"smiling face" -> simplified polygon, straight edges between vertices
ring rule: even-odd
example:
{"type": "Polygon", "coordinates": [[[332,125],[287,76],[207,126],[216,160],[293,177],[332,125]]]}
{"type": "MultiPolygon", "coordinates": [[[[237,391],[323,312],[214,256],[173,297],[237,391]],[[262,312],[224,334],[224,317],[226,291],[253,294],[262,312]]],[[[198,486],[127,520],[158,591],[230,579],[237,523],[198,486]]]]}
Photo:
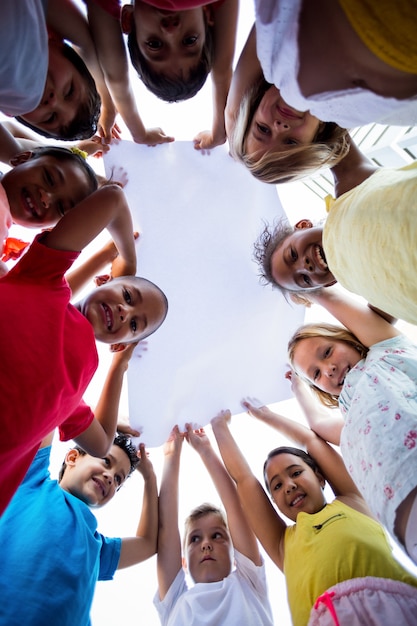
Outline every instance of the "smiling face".
{"type": "Polygon", "coordinates": [[[152,70],[173,79],[181,78],[186,81],[189,76],[191,70],[195,69],[199,61],[205,42],[206,30],[203,7],[178,11],[169,11],[157,9],[144,2],[137,0],[133,7],[123,6],[122,22],[125,32],[130,30],[128,24],[130,19],[134,19],[135,23],[137,44],[141,53],[152,70]]]}
{"type": "Polygon", "coordinates": [[[323,227],[319,226],[313,226],[309,220],[302,220],[296,224],[294,233],[286,237],[271,256],[271,274],[275,282],[281,287],[290,291],[296,291],[333,285],[336,281],[328,266],[322,244],[323,227]]]}
{"type": "Polygon", "coordinates": [[[119,446],[113,444],[108,455],[101,459],[85,454],[81,454],[75,449],[68,451],[66,458],[66,468],[60,484],[62,488],[90,506],[102,506],[112,499],[116,492],[129,475],[131,467],[129,457],[119,446]]]}
{"type": "Polygon", "coordinates": [[[208,513],[189,523],[185,543],[185,559],[188,570],[194,582],[215,582],[220,581],[227,577],[230,573],[232,568],[232,546],[230,536],[221,519],[216,513],[208,513]]]}
{"type": "Polygon", "coordinates": [[[271,150],[279,152],[287,150],[293,146],[313,143],[319,129],[320,121],[308,112],[299,112],[288,105],[282,98],[279,91],[275,86],[271,86],[265,93],[252,119],[246,139],[246,152],[249,156],[256,153],[257,157],[271,150]]]}
{"type": "Polygon", "coordinates": [[[326,502],[322,489],[325,483],[324,479],[321,474],[317,473],[299,457],[293,454],[281,453],[272,457],[268,462],[265,469],[265,474],[273,500],[280,511],[291,520],[295,522],[300,511],[311,514],[318,512],[325,506],[326,502]]]}
{"type": "Polygon", "coordinates": [[[55,225],[62,216],[91,192],[91,183],[88,179],[86,174],[77,163],[69,160],[62,161],[50,155],[46,155],[31,159],[29,153],[22,153],[20,163],[4,175],[1,181],[7,194],[13,221],[17,224],[30,228],[46,227],[55,225]]]}
{"type": "Polygon", "coordinates": [[[67,127],[76,116],[80,103],[87,100],[87,87],[80,74],[72,63],[63,55],[61,43],[50,39],[49,44],[49,60],[47,76],[44,92],[39,105],[36,109],[20,117],[28,123],[47,132],[52,136],[60,137],[64,136],[61,129],[67,127]]]}
{"type": "Polygon", "coordinates": [[[109,344],[136,342],[146,337],[155,331],[162,322],[166,314],[166,302],[160,290],[148,280],[128,276],[114,279],[91,292],[84,300],[77,304],[77,307],[93,326],[96,339],[109,344]]]}
{"type": "Polygon", "coordinates": [[[294,349],[292,363],[297,372],[315,386],[324,391],[334,395],[340,395],[347,373],[363,358],[358,350],[345,341],[322,337],[310,337],[301,340],[294,349]]]}

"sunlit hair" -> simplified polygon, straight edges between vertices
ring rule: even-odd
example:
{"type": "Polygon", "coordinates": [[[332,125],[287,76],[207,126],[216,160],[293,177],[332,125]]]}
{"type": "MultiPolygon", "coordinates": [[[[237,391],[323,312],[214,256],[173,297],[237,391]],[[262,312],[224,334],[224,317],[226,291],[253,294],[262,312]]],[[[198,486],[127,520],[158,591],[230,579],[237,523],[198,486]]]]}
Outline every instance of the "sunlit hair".
{"type": "Polygon", "coordinates": [[[279,151],[269,150],[257,158],[256,154],[248,155],[246,151],[247,136],[254,115],[265,93],[272,85],[262,77],[253,87],[246,92],[242,99],[232,132],[228,138],[230,152],[234,159],[243,163],[256,178],[264,182],[272,184],[285,183],[301,179],[316,172],[322,168],[333,167],[349,152],[348,131],[331,122],[321,122],[319,129],[312,143],[303,145],[291,146],[285,150],[279,151]]]}
{"type": "Polygon", "coordinates": [[[53,146],[43,146],[39,147],[33,148],[31,152],[31,160],[35,160],[44,156],[50,156],[59,161],[76,163],[85,175],[88,183],[89,189],[86,196],[97,190],[98,186],[98,180],[94,171],[84,158],[79,154],[75,153],[69,149],[63,147],[53,146]]]}
{"type": "Polygon", "coordinates": [[[127,38],[128,47],[132,64],[136,70],[141,80],[150,91],[159,98],[167,102],[176,102],[189,99],[195,96],[203,86],[212,67],[214,51],[212,26],[208,24],[205,13],[203,12],[205,24],[205,41],[200,58],[197,64],[189,73],[187,80],[180,77],[174,79],[166,76],[162,73],[154,71],[148,64],[148,62],[141,52],[137,43],[135,20],[132,20],[131,30],[127,38]]]}
{"type": "Polygon", "coordinates": [[[210,503],[204,503],[191,510],[184,523],[184,538],[183,543],[185,547],[190,526],[197,520],[210,514],[214,514],[218,517],[221,524],[229,534],[228,526],[224,512],[221,509],[210,503]]]}
{"type": "MultiPolygon", "coordinates": [[[[137,448],[133,444],[130,438],[123,434],[118,434],[115,438],[112,445],[117,446],[125,452],[128,457],[130,464],[130,469],[128,475],[125,477],[128,478],[134,471],[139,463],[139,459],[137,455],[137,448]]],[[[60,469],[58,477],[58,483],[62,480],[64,474],[67,466],[65,459],[60,469]]],[[[78,451],[81,456],[85,456],[87,453],[79,446],[74,446],[73,450],[74,449],[78,451]]]]}
{"type": "Polygon", "coordinates": [[[267,474],[267,467],[270,460],[275,457],[282,454],[290,454],[298,457],[301,459],[316,473],[320,471],[319,467],[315,460],[307,453],[301,449],[287,446],[280,446],[270,451],[268,454],[263,467],[263,475],[265,484],[268,492],[271,493],[268,479],[267,474]]]}
{"type": "Polygon", "coordinates": [[[52,133],[45,129],[26,121],[24,116],[20,116],[15,119],[44,137],[52,137],[64,140],[78,140],[90,138],[95,134],[100,114],[101,104],[101,100],[96,88],[95,81],[81,58],[70,45],[63,43],[62,48],[63,56],[72,63],[80,75],[85,84],[87,97],[79,103],[78,108],[71,122],[66,126],[61,126],[57,133],[52,133]]]}
{"type": "MultiPolygon", "coordinates": [[[[313,338],[323,338],[343,342],[357,350],[362,358],[365,358],[368,352],[368,348],[352,333],[346,327],[324,323],[312,323],[301,326],[293,335],[288,342],[288,358],[291,366],[296,372],[297,369],[294,363],[295,351],[300,342],[306,339],[313,338]]],[[[306,382],[316,395],[322,404],[330,408],[338,407],[338,395],[326,392],[320,389],[309,380],[300,375],[306,382]]]]}

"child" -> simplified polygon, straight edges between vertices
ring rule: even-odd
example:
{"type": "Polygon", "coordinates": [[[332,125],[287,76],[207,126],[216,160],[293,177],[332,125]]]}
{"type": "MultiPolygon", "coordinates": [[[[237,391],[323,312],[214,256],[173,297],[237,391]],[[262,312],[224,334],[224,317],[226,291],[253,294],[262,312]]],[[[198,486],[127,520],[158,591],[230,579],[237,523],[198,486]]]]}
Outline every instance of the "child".
{"type": "Polygon", "coordinates": [[[2,61],[2,74],[0,94],[0,108],[5,114],[15,116],[24,124],[46,136],[66,140],[92,137],[96,129],[102,103],[100,130],[111,133],[116,112],[107,89],[88,28],[87,21],[76,7],[66,0],[57,0],[47,3],[37,1],[33,3],[21,2],[17,4],[12,0],[6,0],[2,17],[0,57],[2,61]],[[65,43],[68,39],[78,50],[65,43]]]}
{"type": "Polygon", "coordinates": [[[226,466],[236,484],[241,503],[250,524],[271,559],[285,573],[289,605],[294,626],[318,625],[362,626],[370,624],[391,626],[395,622],[410,626],[414,623],[417,604],[417,582],[393,557],[383,529],[371,516],[364,501],[347,472],[340,457],[334,449],[303,425],[271,412],[267,407],[255,408],[254,404],[245,401],[244,405],[253,416],[265,422],[289,438],[306,447],[309,453],[290,447],[281,447],[270,452],[264,466],[265,483],[279,511],[296,524],[288,525],[275,511],[267,495],[253,474],[244,456],[237,446],[228,427],[230,411],[212,420],[213,430],[226,466]],[[327,505],[323,492],[326,478],[335,493],[336,499],[327,505]]]}
{"type": "Polygon", "coordinates": [[[260,265],[263,278],[287,292],[311,291],[338,281],[350,291],[362,296],[373,306],[410,323],[417,324],[417,282],[414,277],[414,268],[417,264],[417,249],[415,242],[417,179],[417,162],[399,169],[378,168],[367,159],[352,142],[350,152],[333,170],[337,199],[329,203],[329,214],[324,225],[313,226],[309,219],[300,220],[293,228],[281,222],[271,231],[267,226],[255,245],[255,256],[260,265]]]}
{"type": "Polygon", "coordinates": [[[248,525],[239,502],[234,484],[212,447],[203,429],[195,431],[187,423],[185,436],[194,449],[199,453],[215,485],[226,511],[228,524],[219,508],[206,503],[193,510],[186,520],[183,546],[185,554],[183,560],[184,566],[195,584],[191,589],[187,588],[181,560],[181,547],[179,531],[175,522],[178,518],[178,485],[180,458],[183,437],[176,426],[164,448],[165,458],[159,500],[159,525],[157,562],[158,592],[154,601],[163,625],[182,626],[187,623],[216,626],[223,623],[231,626],[252,625],[272,625],[271,609],[268,600],[264,568],[255,537],[248,525]],[[236,570],[232,571],[233,561],[236,565],[236,570]]]}
{"type": "Polygon", "coordinates": [[[416,101],[417,91],[416,5],[414,0],[402,0],[394,5],[388,0],[380,1],[376,10],[375,3],[358,0],[319,0],[313,3],[303,0],[256,0],[257,54],[266,78],[280,89],[284,99],[300,110],[308,110],[321,120],[335,122],[346,129],[375,122],[414,126],[417,121],[416,101]]]}
{"type": "Polygon", "coordinates": [[[347,142],[348,132],[333,122],[323,122],[306,110],[300,112],[283,99],[278,88],[264,79],[262,69],[257,57],[255,27],[253,27],[241,54],[233,75],[225,111],[226,129],[231,155],[246,166],[254,176],[265,182],[275,184],[299,179],[315,172],[321,168],[333,166],[347,154],[349,147],[347,142]]]}
{"type": "Polygon", "coordinates": [[[103,458],[92,457],[76,446],[66,454],[59,482],[50,478],[48,469],[52,436],[44,440],[23,481],[0,521],[0,535],[2,546],[2,558],[0,622],[9,626],[49,624],[87,626],[96,580],[111,580],[116,569],[124,568],[146,560],[156,552],[157,530],[157,488],[155,474],[142,443],[138,459],[137,450],[124,435],[118,435],[114,440],[108,455],[103,458]],[[120,539],[105,537],[96,530],[97,522],[89,507],[100,507],[110,501],[136,467],[145,480],[141,515],[135,536],[120,539]]]}
{"type": "Polygon", "coordinates": [[[344,420],[330,417],[313,426],[316,432],[333,443],[340,443],[345,464],[373,513],[397,540],[413,561],[417,563],[417,538],[415,532],[417,525],[417,480],[413,470],[417,461],[417,414],[416,395],[417,373],[417,347],[383,318],[333,286],[313,293],[313,301],[323,306],[347,328],[323,324],[302,326],[289,341],[289,359],[296,372],[306,380],[322,402],[328,406],[340,406],[344,420]]]}
{"type": "Polygon", "coordinates": [[[128,70],[122,32],[127,34],[131,61],[147,88],[164,101],[174,102],[192,97],[201,89],[211,69],[213,84],[213,120],[212,129],[198,133],[194,140],[195,149],[208,149],[224,143],[226,139],[224,110],[232,74],[232,66],[235,44],[238,9],[238,0],[226,0],[219,2],[196,0],[170,2],[166,0],[138,0],[122,7],[120,25],[117,21],[120,1],[87,0],[89,22],[106,79],[117,107],[130,130],[135,141],[154,144],[174,140],[159,129],[145,130],[139,116],[128,83],[128,70]]]}
{"type": "Polygon", "coordinates": [[[94,414],[81,398],[97,367],[96,339],[113,345],[113,350],[123,350],[126,344],[135,343],[153,333],[164,320],[167,310],[167,301],[162,291],[150,281],[133,276],[136,268],[136,258],[131,215],[122,190],[114,184],[100,189],[63,216],[54,228],[37,236],[27,252],[0,282],[0,325],[2,329],[1,356],[1,419],[3,434],[0,445],[0,511],[4,509],[24,475],[42,438],[59,424],[61,439],[75,439],[89,454],[100,456],[106,454],[114,436],[118,405],[117,389],[121,382],[120,373],[112,367],[100,401],[94,414]],[[119,252],[118,272],[123,275],[99,287],[74,306],[69,303],[71,293],[63,276],[85,246],[106,226],[119,252]]]}

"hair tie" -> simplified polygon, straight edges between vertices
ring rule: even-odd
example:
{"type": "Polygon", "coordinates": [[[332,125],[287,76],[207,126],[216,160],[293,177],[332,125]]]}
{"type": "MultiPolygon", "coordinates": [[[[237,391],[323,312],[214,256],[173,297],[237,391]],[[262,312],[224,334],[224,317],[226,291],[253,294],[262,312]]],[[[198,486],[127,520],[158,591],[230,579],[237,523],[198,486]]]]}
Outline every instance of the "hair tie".
{"type": "Polygon", "coordinates": [[[70,151],[75,154],[81,157],[85,160],[87,159],[88,155],[88,153],[75,146],[71,146],[73,147],[70,147],[70,151]]]}

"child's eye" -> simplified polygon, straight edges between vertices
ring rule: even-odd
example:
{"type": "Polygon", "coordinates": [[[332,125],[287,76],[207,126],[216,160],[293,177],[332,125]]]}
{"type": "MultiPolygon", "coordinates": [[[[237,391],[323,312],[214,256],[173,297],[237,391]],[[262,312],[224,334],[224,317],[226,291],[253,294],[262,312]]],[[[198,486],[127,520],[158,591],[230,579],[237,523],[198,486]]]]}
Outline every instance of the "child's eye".
{"type": "Polygon", "coordinates": [[[61,217],[63,217],[65,213],[65,209],[63,203],[60,201],[58,201],[57,206],[58,211],[61,217]]]}
{"type": "Polygon", "coordinates": [[[188,36],[184,38],[182,42],[184,46],[191,46],[195,45],[198,39],[198,36],[188,36]]]}
{"type": "Polygon", "coordinates": [[[303,274],[302,277],[302,281],[303,279],[304,283],[310,286],[312,283],[310,277],[307,275],[303,274]]]}
{"type": "Polygon", "coordinates": [[[296,251],[295,252],[294,248],[290,248],[290,256],[292,261],[296,261],[298,257],[296,251]]]}
{"type": "Polygon", "coordinates": [[[110,459],[108,457],[104,457],[103,460],[106,466],[109,466],[110,464],[110,459]]]}
{"type": "Polygon", "coordinates": [[[145,42],[147,47],[148,47],[152,50],[158,50],[162,48],[162,41],[161,41],[157,39],[151,39],[145,42]]]}
{"type": "Polygon", "coordinates": [[[331,349],[329,348],[327,348],[324,353],[324,357],[328,357],[330,355],[331,349]]]}
{"type": "Polygon", "coordinates": [[[288,139],[284,142],[288,145],[298,145],[298,142],[296,140],[290,139],[288,139]]]}
{"type": "Polygon", "coordinates": [[[71,82],[68,91],[66,92],[65,97],[67,99],[71,99],[72,96],[74,92],[74,85],[72,81],[71,82]]]}
{"type": "Polygon", "coordinates": [[[282,484],[283,483],[278,483],[280,482],[276,483],[273,487],[274,492],[275,490],[279,490],[281,488],[282,484]]]}
{"type": "Polygon", "coordinates": [[[55,186],[54,185],[54,180],[52,175],[48,169],[46,168],[44,168],[44,177],[47,184],[51,187],[55,186]]]}
{"type": "Polygon", "coordinates": [[[268,127],[262,124],[258,123],[256,123],[256,126],[260,133],[265,134],[269,134],[269,132],[270,132],[268,127]]]}
{"type": "Polygon", "coordinates": [[[135,319],[132,319],[130,323],[130,327],[133,333],[135,333],[137,329],[137,324],[135,319]]]}
{"type": "Polygon", "coordinates": [[[198,541],[199,539],[200,538],[196,535],[192,535],[190,538],[190,543],[194,543],[198,541]]]}
{"type": "Polygon", "coordinates": [[[293,477],[297,477],[297,476],[301,475],[302,471],[303,470],[297,470],[295,471],[294,471],[292,475],[293,477]]]}
{"type": "Polygon", "coordinates": [[[212,539],[217,539],[222,538],[222,534],[221,533],[217,531],[218,532],[213,533],[212,539]]]}
{"type": "Polygon", "coordinates": [[[114,480],[118,487],[120,487],[122,483],[122,477],[120,475],[116,474],[114,478],[114,480]]]}
{"type": "Polygon", "coordinates": [[[127,289],[123,289],[123,296],[124,298],[126,303],[130,305],[132,304],[132,298],[130,293],[127,289]]]}
{"type": "Polygon", "coordinates": [[[315,381],[319,378],[320,374],[320,370],[316,369],[313,375],[313,381],[315,381]]]}

